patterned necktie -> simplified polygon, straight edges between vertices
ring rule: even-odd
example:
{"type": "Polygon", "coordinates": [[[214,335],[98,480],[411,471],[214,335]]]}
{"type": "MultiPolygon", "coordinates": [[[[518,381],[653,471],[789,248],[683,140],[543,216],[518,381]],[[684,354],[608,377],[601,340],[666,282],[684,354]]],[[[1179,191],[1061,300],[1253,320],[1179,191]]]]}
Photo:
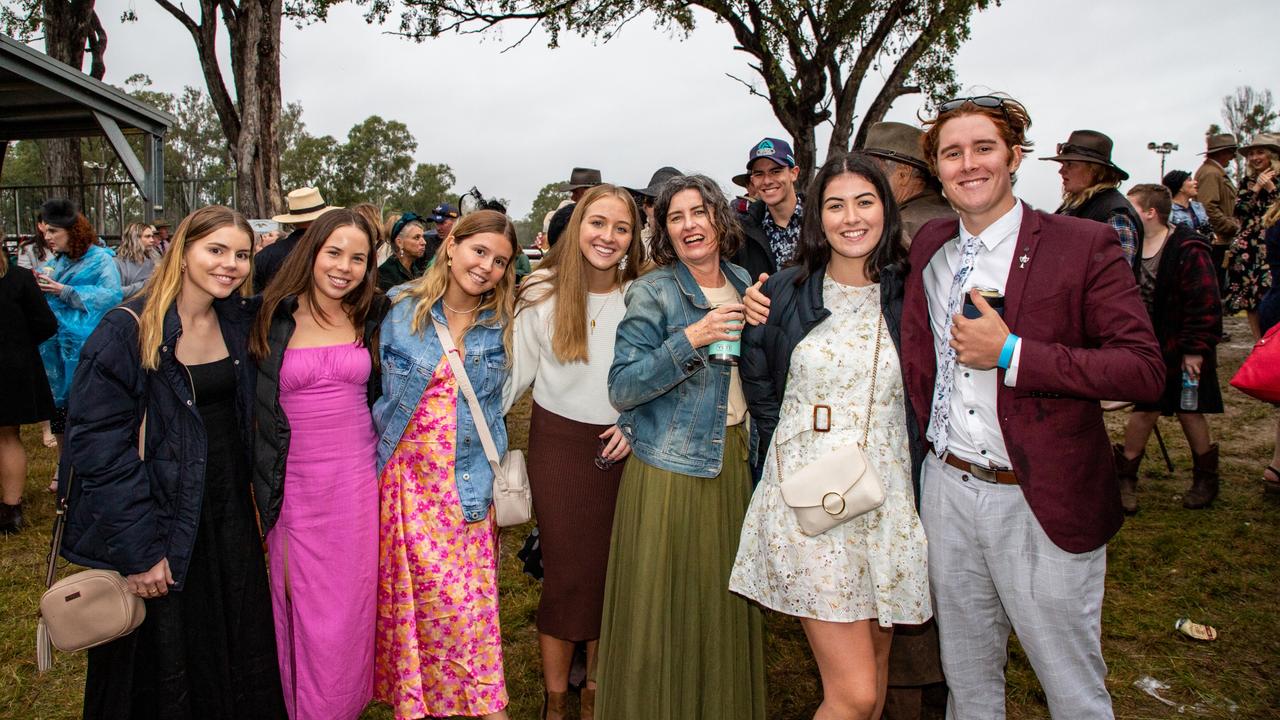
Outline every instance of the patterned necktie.
{"type": "Polygon", "coordinates": [[[947,312],[942,336],[935,339],[940,357],[937,369],[928,438],[932,442],[936,452],[940,454],[947,450],[950,398],[954,385],[956,353],[950,344],[954,316],[961,312],[966,280],[972,272],[977,253],[981,243],[978,237],[970,235],[961,247],[960,265],[953,278],[947,305],[947,312]]]}

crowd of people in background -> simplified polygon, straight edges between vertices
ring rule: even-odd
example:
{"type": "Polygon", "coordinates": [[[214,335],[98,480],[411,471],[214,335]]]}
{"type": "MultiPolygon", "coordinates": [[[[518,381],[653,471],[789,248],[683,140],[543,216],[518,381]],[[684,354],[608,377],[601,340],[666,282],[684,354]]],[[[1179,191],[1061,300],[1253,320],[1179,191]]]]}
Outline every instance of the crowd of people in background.
{"type": "MultiPolygon", "coordinates": [[[[446,200],[426,212],[330,207],[317,187],[290,191],[285,214],[251,223],[233,209],[209,205],[176,223],[131,223],[108,249],[72,202],[52,198],[40,208],[37,234],[0,258],[0,362],[7,399],[0,413],[0,531],[20,532],[27,467],[19,427],[45,422],[44,443],[62,452],[51,486],[66,502],[65,559],[120,572],[148,610],[138,631],[88,652],[84,717],[357,718],[372,699],[390,705],[397,720],[441,716],[507,717],[490,445],[500,456],[509,446],[504,416],[532,388],[528,465],[543,585],[535,621],[544,687],[542,718],[579,718],[737,719],[766,718],[763,610],[798,617],[821,675],[819,718],[1003,718],[1008,633],[1016,631],[1055,718],[1113,718],[1100,642],[1107,542],[1138,508],[1140,465],[1159,416],[1177,416],[1194,460],[1185,508],[1208,509],[1220,493],[1219,452],[1206,417],[1225,410],[1216,370],[1224,316],[1244,312],[1254,341],[1280,320],[1280,135],[1210,135],[1202,167],[1127,186],[1106,133],[1079,129],[1055,147],[1064,200],[1051,214],[1016,197],[1014,177],[1032,149],[1029,111],[1013,98],[990,95],[944,102],[922,128],[890,121],[872,126],[863,147],[826,159],[806,188],[789,142],[769,136],[751,146],[733,199],[708,177],[661,166],[642,188],[605,183],[599,170],[575,167],[561,189],[570,197],[543,218],[534,267],[501,205],[465,212],[446,200]],[[1103,408],[1131,407],[1123,439],[1113,444],[1102,424],[1103,408]],[[1226,168],[1239,153],[1246,161],[1238,189],[1226,168]]],[[[1280,422],[1275,453],[1262,475],[1267,494],[1280,496],[1280,422]]]]}

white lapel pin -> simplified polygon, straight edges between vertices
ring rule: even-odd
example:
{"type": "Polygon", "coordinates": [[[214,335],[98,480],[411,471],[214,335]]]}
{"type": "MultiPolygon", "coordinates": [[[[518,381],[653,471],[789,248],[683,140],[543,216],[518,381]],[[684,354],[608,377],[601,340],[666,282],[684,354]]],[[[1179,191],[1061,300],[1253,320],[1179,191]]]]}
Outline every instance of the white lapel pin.
{"type": "Polygon", "coordinates": [[[1025,269],[1026,264],[1030,259],[1028,255],[1024,254],[1018,258],[1020,263],[1019,268],[1021,269],[1025,269]]]}

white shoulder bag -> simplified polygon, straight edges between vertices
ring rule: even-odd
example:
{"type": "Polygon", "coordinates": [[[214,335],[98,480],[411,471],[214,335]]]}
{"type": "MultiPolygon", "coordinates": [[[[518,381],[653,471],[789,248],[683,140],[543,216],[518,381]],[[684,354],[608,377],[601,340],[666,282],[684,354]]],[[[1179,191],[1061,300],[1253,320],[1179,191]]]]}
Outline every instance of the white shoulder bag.
{"type": "Polygon", "coordinates": [[[774,452],[781,492],[784,502],[793,509],[802,533],[808,536],[817,536],[838,525],[881,506],[885,498],[884,485],[875,468],[869,462],[863,449],[868,439],[875,394],[881,345],[881,316],[878,317],[875,349],[870,392],[861,442],[851,443],[824,454],[784,480],[779,448],[775,443],[774,452]]]}

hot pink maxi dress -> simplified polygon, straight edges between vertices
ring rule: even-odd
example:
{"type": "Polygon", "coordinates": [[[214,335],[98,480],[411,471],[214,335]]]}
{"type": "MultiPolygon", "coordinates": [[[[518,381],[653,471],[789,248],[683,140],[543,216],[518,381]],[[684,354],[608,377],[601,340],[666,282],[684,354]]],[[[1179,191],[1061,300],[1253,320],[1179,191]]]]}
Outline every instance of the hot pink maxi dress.
{"type": "Polygon", "coordinates": [[[357,718],[372,696],[378,541],[378,482],[376,470],[376,435],[365,393],[372,362],[367,349],[353,343],[333,346],[286,349],[280,374],[280,401],[291,430],[282,510],[278,521],[268,535],[269,566],[281,678],[289,716],[295,720],[344,720],[357,718]]]}

